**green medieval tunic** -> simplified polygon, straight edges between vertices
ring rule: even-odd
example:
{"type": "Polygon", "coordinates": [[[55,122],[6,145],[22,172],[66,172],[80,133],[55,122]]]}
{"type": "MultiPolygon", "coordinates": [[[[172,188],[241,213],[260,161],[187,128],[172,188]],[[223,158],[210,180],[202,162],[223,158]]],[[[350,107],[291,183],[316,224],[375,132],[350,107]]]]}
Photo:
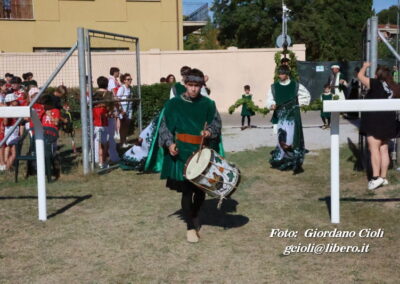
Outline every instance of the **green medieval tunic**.
{"type": "MultiPolygon", "coordinates": [[[[242,107],[241,116],[253,116],[255,115],[254,111],[253,111],[248,107],[247,103],[243,103],[242,107]]],[[[248,101],[251,101],[252,99],[252,95],[248,95],[244,94],[242,95],[242,99],[244,99],[248,101]]]]}
{"type": "Polygon", "coordinates": [[[218,113],[216,109],[215,102],[206,97],[200,95],[194,99],[190,99],[183,94],[181,96],[173,98],[166,103],[164,110],[163,118],[161,122],[159,134],[159,146],[164,148],[164,154],[161,172],[161,179],[167,179],[177,181],[184,181],[183,171],[185,164],[190,156],[195,152],[199,150],[199,144],[194,144],[180,141],[177,137],[177,134],[186,134],[199,136],[207,121],[207,128],[211,133],[211,139],[205,139],[211,141],[208,146],[218,152],[219,141],[214,139],[220,137],[221,131],[221,121],[218,113]],[[177,156],[171,156],[167,147],[174,143],[176,143],[179,152],[177,156]]]}
{"type": "Polygon", "coordinates": [[[282,170],[291,170],[295,171],[301,169],[304,159],[305,153],[309,152],[305,149],[300,110],[297,94],[298,94],[299,84],[293,80],[287,85],[283,85],[277,82],[271,85],[271,89],[276,106],[273,116],[272,121],[277,124],[278,132],[278,142],[276,148],[271,153],[271,157],[269,161],[272,167],[282,170]]]}
{"type": "MultiPolygon", "coordinates": [[[[154,121],[153,120],[155,129],[151,137],[150,146],[147,157],[145,162],[144,169],[145,172],[159,172],[161,171],[165,154],[168,150],[164,151],[164,147],[159,147],[159,141],[161,124],[164,119],[165,106],[161,111],[158,117],[156,117],[154,121]]],[[[222,140],[222,136],[221,134],[209,141],[210,145],[223,157],[225,156],[222,140]]],[[[177,98],[181,98],[182,92],[177,98]]],[[[212,100],[206,97],[205,97],[207,100],[212,100]]],[[[186,88],[185,90],[183,93],[186,93],[186,88]]],[[[219,118],[218,111],[217,113],[219,118]]]]}
{"type": "MultiPolygon", "coordinates": [[[[321,101],[323,102],[325,100],[331,100],[333,99],[333,95],[330,93],[324,93],[322,94],[321,95],[321,101]]],[[[321,118],[329,118],[331,117],[331,113],[329,112],[323,112],[323,110],[321,110],[321,118]]]]}

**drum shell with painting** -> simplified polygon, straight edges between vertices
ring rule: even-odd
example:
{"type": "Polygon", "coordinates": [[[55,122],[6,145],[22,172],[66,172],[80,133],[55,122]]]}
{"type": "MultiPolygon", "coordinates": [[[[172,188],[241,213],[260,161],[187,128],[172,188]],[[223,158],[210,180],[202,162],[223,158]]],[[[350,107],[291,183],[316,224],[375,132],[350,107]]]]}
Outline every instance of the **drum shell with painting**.
{"type": "Polygon", "coordinates": [[[185,164],[184,173],[185,178],[200,188],[212,197],[223,198],[230,196],[238,187],[240,180],[240,170],[234,165],[229,162],[212,149],[204,148],[204,149],[193,154],[185,164]],[[198,159],[198,155],[200,155],[199,161],[198,159]]]}

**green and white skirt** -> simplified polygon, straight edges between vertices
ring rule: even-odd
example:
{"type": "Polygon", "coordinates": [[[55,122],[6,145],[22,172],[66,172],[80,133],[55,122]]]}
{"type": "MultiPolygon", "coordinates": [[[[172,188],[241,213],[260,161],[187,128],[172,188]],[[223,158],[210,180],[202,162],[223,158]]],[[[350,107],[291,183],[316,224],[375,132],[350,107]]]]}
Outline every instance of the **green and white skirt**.
{"type": "Polygon", "coordinates": [[[280,106],[276,109],[274,114],[277,124],[277,130],[278,142],[276,148],[271,153],[269,161],[272,167],[281,170],[291,170],[295,171],[301,168],[304,161],[304,156],[309,151],[305,149],[303,132],[299,106],[297,102],[297,98],[294,99],[280,106]]]}

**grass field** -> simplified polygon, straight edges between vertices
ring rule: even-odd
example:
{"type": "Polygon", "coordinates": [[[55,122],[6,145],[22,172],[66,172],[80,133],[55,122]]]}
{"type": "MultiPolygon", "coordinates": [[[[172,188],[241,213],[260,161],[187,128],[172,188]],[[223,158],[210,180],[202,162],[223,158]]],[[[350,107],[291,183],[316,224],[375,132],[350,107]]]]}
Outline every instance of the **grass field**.
{"type": "Polygon", "coordinates": [[[399,236],[400,189],[397,174],[392,171],[389,178],[392,184],[372,194],[366,191],[366,180],[363,173],[353,171],[350,150],[341,151],[342,182],[341,195],[341,225],[331,225],[327,204],[329,200],[329,150],[309,153],[304,166],[305,172],[298,175],[271,169],[265,159],[270,149],[262,148],[255,151],[230,153],[227,158],[238,165],[243,175],[240,187],[230,200],[225,201],[220,211],[216,209],[217,201],[210,199],[206,200],[202,213],[201,241],[195,245],[187,243],[185,237],[186,226],[181,219],[180,208],[180,195],[166,189],[157,174],[141,174],[117,170],[105,175],[82,176],[79,165],[68,169],[59,180],[48,185],[48,208],[49,220],[44,223],[37,221],[36,178],[32,177],[14,184],[11,175],[1,175],[0,206],[0,283],[292,283],[399,283],[400,269],[399,249],[400,245],[399,236]],[[285,256],[283,252],[286,246],[300,244],[336,243],[340,245],[370,245],[370,253],[335,253],[318,255],[302,253],[285,256]],[[304,238],[303,231],[314,228],[321,230],[360,230],[364,228],[384,229],[384,238],[304,238]],[[299,231],[298,238],[269,238],[272,228],[286,229],[299,231]]]}

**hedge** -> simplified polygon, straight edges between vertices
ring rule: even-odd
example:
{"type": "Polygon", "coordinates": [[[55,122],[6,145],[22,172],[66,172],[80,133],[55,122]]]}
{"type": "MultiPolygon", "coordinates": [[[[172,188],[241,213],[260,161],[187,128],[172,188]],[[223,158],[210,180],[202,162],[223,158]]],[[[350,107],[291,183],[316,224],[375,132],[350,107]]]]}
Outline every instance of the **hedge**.
{"type": "MultiPolygon", "coordinates": [[[[144,127],[150,122],[157,113],[161,110],[165,103],[169,98],[171,84],[159,83],[151,85],[141,85],[142,105],[142,122],[144,127]]],[[[68,88],[67,97],[66,95],[65,101],[69,104],[71,112],[75,121],[77,128],[80,124],[80,92],[79,88],[68,88]]],[[[45,94],[52,94],[56,88],[54,87],[50,87],[46,89],[45,94]]],[[[133,93],[137,98],[137,88],[133,87],[133,93]]],[[[137,118],[135,114],[136,112],[132,115],[135,123],[137,118]]],[[[134,106],[137,112],[137,102],[134,106]]]]}

